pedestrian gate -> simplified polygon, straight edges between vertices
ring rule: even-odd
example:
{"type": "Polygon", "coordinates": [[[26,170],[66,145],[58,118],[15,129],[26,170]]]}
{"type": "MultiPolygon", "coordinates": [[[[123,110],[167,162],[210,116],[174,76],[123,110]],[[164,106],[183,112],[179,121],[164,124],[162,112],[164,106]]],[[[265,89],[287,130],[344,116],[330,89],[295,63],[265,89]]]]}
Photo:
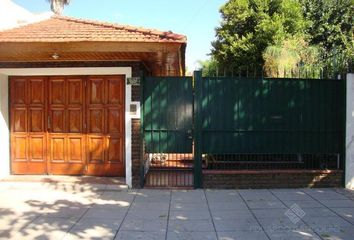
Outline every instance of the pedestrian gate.
{"type": "Polygon", "coordinates": [[[193,148],[192,144],[193,118],[193,89],[191,77],[164,77],[162,78],[148,77],[143,80],[142,89],[143,109],[142,124],[144,149],[143,160],[143,173],[145,177],[145,186],[164,187],[193,187],[193,148]]]}

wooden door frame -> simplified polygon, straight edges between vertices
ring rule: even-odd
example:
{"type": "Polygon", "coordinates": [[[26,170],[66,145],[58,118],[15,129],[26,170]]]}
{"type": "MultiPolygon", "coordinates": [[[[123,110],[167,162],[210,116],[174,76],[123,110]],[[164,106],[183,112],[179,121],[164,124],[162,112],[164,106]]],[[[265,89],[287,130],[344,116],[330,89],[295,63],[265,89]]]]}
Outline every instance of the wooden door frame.
{"type": "MultiPolygon", "coordinates": [[[[70,75],[125,75],[126,80],[125,87],[125,157],[126,183],[130,188],[132,185],[132,155],[131,148],[132,130],[131,132],[132,124],[132,117],[129,112],[129,108],[132,102],[131,97],[131,85],[127,85],[127,78],[132,77],[132,67],[77,67],[73,68],[0,68],[0,75],[5,81],[8,80],[8,76],[52,76],[59,75],[57,76],[70,75]]],[[[6,149],[2,149],[1,153],[4,157],[3,160],[10,164],[10,159],[9,148],[7,147],[6,149]]],[[[10,137],[10,132],[7,126],[5,133],[6,136],[10,137]]],[[[7,171],[6,175],[10,175],[10,171],[11,167],[9,166],[6,171],[7,171]]],[[[3,117],[7,120],[8,119],[8,115],[3,117]]],[[[141,116],[134,116],[134,118],[138,118],[141,116]]],[[[7,106],[7,110],[9,110],[9,106],[7,106]]]]}

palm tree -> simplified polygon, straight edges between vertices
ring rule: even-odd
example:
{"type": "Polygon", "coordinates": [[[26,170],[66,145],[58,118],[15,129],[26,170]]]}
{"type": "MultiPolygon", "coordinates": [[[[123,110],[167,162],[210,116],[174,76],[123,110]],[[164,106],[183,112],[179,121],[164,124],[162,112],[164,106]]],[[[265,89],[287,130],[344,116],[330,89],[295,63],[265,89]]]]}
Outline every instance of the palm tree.
{"type": "Polygon", "coordinates": [[[47,0],[49,1],[51,5],[51,9],[55,14],[59,14],[60,15],[62,13],[64,6],[69,4],[70,2],[70,0],[47,0]]]}
{"type": "Polygon", "coordinates": [[[279,77],[284,78],[287,73],[299,73],[299,75],[302,71],[306,75],[308,71],[312,74],[319,74],[319,51],[318,47],[309,45],[303,37],[296,36],[287,39],[282,42],[275,45],[268,46],[263,53],[263,57],[265,61],[264,68],[265,68],[265,72],[268,77],[279,77]]]}

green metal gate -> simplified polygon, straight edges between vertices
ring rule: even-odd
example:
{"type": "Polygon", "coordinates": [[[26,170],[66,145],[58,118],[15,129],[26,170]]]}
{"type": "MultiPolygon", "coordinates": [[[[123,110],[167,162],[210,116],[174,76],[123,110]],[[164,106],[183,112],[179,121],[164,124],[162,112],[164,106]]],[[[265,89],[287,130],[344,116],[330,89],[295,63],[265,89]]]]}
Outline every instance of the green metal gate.
{"type": "Polygon", "coordinates": [[[148,77],[143,80],[142,89],[143,89],[142,98],[143,117],[142,122],[144,148],[143,161],[143,172],[145,180],[145,186],[162,187],[193,187],[193,159],[192,137],[193,123],[193,89],[191,77],[148,77]]]}
{"type": "Polygon", "coordinates": [[[271,169],[305,169],[310,170],[343,169],[345,124],[345,81],[330,79],[253,79],[238,77],[202,77],[200,72],[195,72],[194,77],[180,77],[166,78],[151,77],[143,80],[143,119],[144,157],[142,173],[147,181],[144,186],[187,186],[202,187],[202,169],[218,170],[271,169]]]}

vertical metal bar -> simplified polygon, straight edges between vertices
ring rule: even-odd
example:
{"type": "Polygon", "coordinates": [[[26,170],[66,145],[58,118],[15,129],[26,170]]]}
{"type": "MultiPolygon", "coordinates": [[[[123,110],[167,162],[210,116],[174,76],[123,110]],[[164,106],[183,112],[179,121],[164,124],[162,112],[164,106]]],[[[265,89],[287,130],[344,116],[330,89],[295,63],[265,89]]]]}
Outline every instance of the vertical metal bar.
{"type": "Polygon", "coordinates": [[[145,177],[145,160],[144,135],[144,116],[145,112],[144,95],[144,86],[145,86],[144,82],[145,80],[143,75],[141,72],[140,96],[140,117],[141,115],[140,122],[140,187],[142,188],[144,187],[145,177]]]}
{"type": "Polygon", "coordinates": [[[194,110],[194,167],[194,187],[197,188],[201,188],[202,186],[202,141],[201,143],[202,137],[202,100],[203,96],[202,89],[202,72],[200,71],[195,71],[193,76],[195,84],[194,110]]]}

